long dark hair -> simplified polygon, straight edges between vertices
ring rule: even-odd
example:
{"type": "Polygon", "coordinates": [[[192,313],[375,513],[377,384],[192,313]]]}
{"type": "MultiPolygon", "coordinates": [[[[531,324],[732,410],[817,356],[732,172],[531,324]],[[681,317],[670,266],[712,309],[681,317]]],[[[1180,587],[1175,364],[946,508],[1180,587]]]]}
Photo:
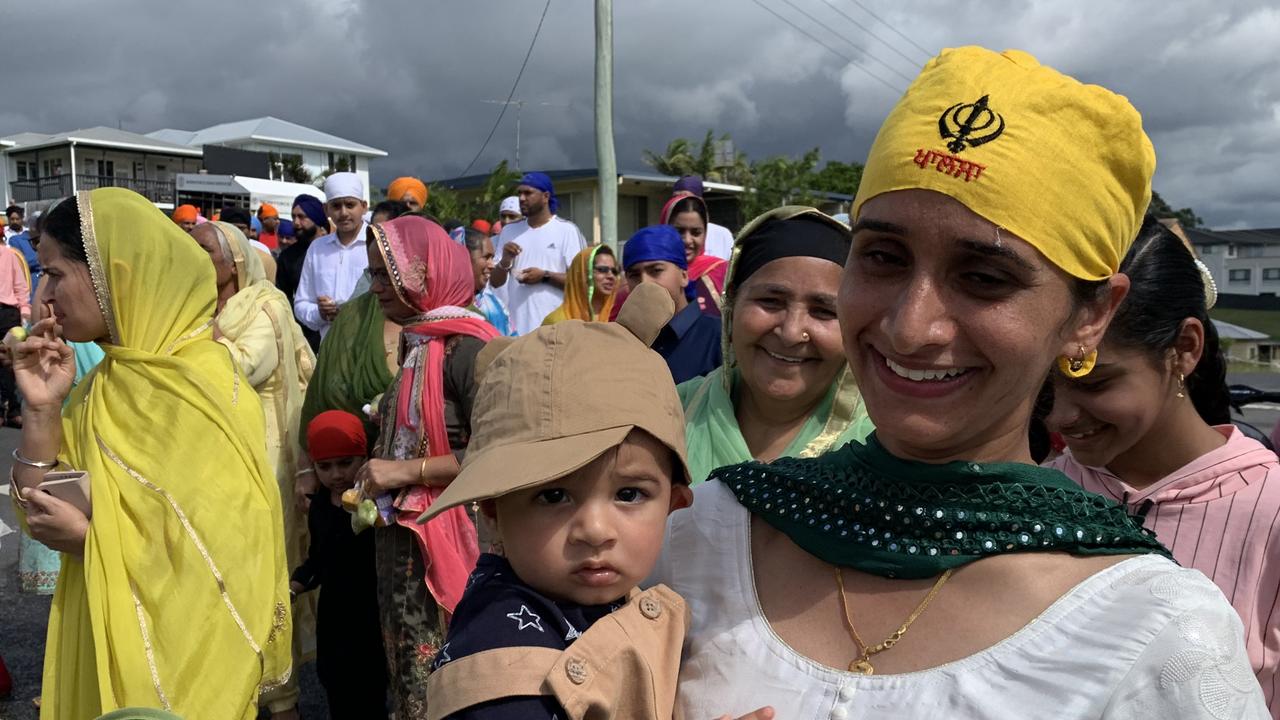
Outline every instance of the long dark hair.
{"type": "Polygon", "coordinates": [[[1204,348],[1198,364],[1185,380],[1188,394],[1200,416],[1208,425],[1230,424],[1229,397],[1226,382],[1226,363],[1221,351],[1217,330],[1208,316],[1206,298],[1206,280],[1188,244],[1148,214],[1135,242],[1122,262],[1120,270],[1130,278],[1130,290],[1110,324],[1105,341],[1127,348],[1145,351],[1158,363],[1162,362],[1179,337],[1184,321],[1192,317],[1204,326],[1204,348]]]}
{"type": "Polygon", "coordinates": [[[67,257],[84,264],[88,265],[88,258],[81,229],[80,215],[76,198],[72,196],[60,201],[43,216],[43,240],[53,239],[67,257]]]}

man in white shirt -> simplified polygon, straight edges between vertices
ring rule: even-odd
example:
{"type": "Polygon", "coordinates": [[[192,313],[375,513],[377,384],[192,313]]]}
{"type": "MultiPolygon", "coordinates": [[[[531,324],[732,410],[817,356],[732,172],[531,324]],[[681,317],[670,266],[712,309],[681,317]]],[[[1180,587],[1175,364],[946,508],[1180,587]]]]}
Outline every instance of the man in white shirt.
{"type": "Polygon", "coordinates": [[[364,197],[364,186],[358,175],[350,172],[337,172],[330,175],[325,181],[326,213],[337,230],[315,240],[308,249],[294,299],[294,310],[299,322],[324,336],[345,302],[351,297],[358,281],[367,267],[365,214],[368,205],[364,197]]]}
{"type": "MultiPolygon", "coordinates": [[[[734,241],[733,233],[725,227],[708,221],[704,249],[704,253],[727,260],[731,257],[734,241]]],[[[704,191],[702,178],[697,175],[689,175],[680,178],[673,186],[673,195],[689,194],[703,199],[704,191]]]]}
{"type": "Polygon", "coordinates": [[[513,330],[518,335],[527,334],[540,326],[545,318],[562,304],[566,272],[573,259],[587,244],[576,224],[556,216],[558,202],[550,178],[542,173],[529,173],[523,176],[517,189],[520,210],[526,219],[505,225],[495,242],[495,251],[501,258],[490,274],[490,284],[505,296],[513,330]]]}

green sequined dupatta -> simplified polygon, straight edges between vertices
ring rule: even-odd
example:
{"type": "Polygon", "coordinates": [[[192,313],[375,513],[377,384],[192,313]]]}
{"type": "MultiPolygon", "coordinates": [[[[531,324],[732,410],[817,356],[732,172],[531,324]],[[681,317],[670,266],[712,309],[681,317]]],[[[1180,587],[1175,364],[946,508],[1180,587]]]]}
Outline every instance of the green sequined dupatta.
{"type": "Polygon", "coordinates": [[[1083,490],[1058,470],[1017,463],[982,464],[958,462],[936,465],[903,460],[890,455],[872,434],[864,445],[854,442],[824,456],[810,459],[781,459],[771,464],[749,463],[718,469],[709,479],[722,481],[752,514],[756,514],[808,552],[829,563],[885,577],[925,578],[988,556],[1009,552],[1059,551],[1082,555],[1169,554],[1153,534],[1116,502],[1083,490]]]}

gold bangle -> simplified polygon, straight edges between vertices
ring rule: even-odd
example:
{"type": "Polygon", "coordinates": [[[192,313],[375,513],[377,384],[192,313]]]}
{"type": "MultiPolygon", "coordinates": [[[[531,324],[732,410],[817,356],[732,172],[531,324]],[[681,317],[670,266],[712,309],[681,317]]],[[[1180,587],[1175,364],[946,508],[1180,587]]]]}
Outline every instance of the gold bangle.
{"type": "Polygon", "coordinates": [[[426,476],[426,468],[429,457],[424,456],[421,463],[419,473],[419,482],[424,485],[428,484],[426,476]]]}

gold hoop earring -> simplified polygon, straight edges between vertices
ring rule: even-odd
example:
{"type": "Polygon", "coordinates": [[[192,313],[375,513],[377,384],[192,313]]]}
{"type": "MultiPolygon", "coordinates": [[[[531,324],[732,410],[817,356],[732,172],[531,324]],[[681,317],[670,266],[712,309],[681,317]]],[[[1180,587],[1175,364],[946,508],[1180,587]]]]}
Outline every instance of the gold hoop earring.
{"type": "Polygon", "coordinates": [[[1179,377],[1178,390],[1175,397],[1181,398],[1185,398],[1186,396],[1184,392],[1185,384],[1185,375],[1179,372],[1179,377]]]}
{"type": "Polygon", "coordinates": [[[1059,370],[1068,377],[1075,379],[1087,376],[1095,367],[1097,358],[1097,350],[1087,351],[1081,344],[1077,357],[1059,357],[1058,362],[1059,370]]]}

